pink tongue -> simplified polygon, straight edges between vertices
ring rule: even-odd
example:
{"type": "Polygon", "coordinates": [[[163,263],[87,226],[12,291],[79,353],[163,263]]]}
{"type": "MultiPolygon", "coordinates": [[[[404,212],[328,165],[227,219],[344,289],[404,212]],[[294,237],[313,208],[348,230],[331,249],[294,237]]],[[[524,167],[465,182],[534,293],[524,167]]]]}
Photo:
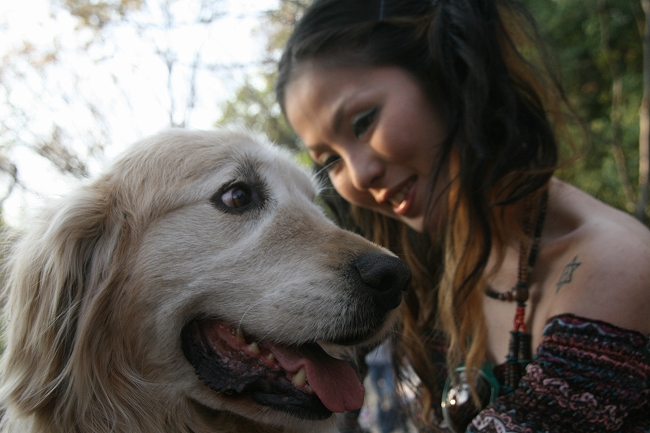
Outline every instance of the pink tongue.
{"type": "Polygon", "coordinates": [[[302,355],[289,347],[274,346],[271,350],[283,369],[292,372],[296,372],[304,365],[307,378],[309,384],[321,401],[330,411],[338,413],[360,409],[363,404],[365,390],[355,371],[347,362],[333,358],[323,352],[317,353],[301,348],[302,355]]]}

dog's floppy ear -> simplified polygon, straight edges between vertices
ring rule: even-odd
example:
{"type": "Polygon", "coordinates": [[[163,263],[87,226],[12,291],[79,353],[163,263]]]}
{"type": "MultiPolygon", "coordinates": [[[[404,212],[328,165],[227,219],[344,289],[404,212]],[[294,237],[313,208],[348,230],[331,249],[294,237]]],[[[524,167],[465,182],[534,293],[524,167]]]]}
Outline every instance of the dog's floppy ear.
{"type": "Polygon", "coordinates": [[[120,251],[120,240],[127,236],[129,215],[119,211],[114,202],[119,199],[108,183],[102,186],[101,181],[79,190],[46,212],[36,224],[16,245],[7,268],[8,275],[4,293],[5,297],[6,333],[7,342],[2,361],[2,384],[0,398],[5,410],[17,411],[16,416],[53,412],[56,398],[64,398],[71,387],[71,355],[75,350],[80,323],[96,296],[100,296],[102,287],[125,251],[120,251]]]}

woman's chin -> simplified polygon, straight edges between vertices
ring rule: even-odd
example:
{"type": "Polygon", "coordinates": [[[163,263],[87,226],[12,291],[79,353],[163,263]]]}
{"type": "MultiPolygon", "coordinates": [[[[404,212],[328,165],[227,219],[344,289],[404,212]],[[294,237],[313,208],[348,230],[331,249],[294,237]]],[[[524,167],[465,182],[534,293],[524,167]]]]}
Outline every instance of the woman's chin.
{"type": "Polygon", "coordinates": [[[417,216],[415,217],[399,217],[398,219],[406,224],[414,230],[420,233],[424,233],[424,223],[423,216],[417,216]]]}

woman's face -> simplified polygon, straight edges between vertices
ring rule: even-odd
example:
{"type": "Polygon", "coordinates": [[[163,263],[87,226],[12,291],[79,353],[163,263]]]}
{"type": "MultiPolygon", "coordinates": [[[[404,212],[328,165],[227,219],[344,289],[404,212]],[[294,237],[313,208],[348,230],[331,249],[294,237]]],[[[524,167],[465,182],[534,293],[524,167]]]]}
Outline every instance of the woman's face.
{"type": "Polygon", "coordinates": [[[351,203],[376,211],[402,221],[421,233],[424,228],[423,218],[428,197],[426,189],[438,148],[447,133],[441,117],[413,77],[400,67],[324,67],[312,62],[299,69],[286,88],[285,108],[289,122],[305,144],[310,155],[315,162],[327,169],[333,185],[340,195],[351,203]]]}

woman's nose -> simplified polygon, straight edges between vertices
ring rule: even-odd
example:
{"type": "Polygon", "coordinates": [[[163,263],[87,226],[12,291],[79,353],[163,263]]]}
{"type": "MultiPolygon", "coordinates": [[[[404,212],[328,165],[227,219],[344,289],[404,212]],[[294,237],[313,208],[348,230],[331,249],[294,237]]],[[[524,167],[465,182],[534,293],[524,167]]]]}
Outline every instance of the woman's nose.
{"type": "Polygon", "coordinates": [[[384,175],[384,165],[380,159],[369,149],[364,150],[350,155],[350,163],[349,161],[351,182],[354,187],[359,190],[367,190],[376,186],[379,180],[384,175]]]}

